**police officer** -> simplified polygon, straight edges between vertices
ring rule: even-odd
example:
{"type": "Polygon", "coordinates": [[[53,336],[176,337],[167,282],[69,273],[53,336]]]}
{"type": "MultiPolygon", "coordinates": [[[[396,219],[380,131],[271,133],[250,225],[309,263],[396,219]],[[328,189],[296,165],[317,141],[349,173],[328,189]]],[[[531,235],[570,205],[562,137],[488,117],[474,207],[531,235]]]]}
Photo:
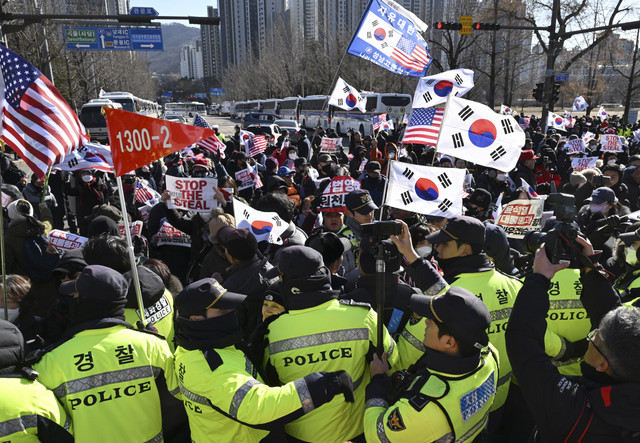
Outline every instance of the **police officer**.
{"type": "Polygon", "coordinates": [[[73,442],[71,420],[52,392],[37,381],[38,373],[28,368],[22,368],[24,349],[23,336],[17,327],[5,320],[0,320],[0,390],[2,394],[0,398],[0,440],[4,442],[29,441],[36,441],[58,443],[73,442]]]}
{"type": "MultiPolygon", "coordinates": [[[[268,344],[265,364],[271,379],[286,383],[317,371],[327,371],[346,370],[354,381],[354,403],[345,403],[336,398],[321,409],[310,413],[286,425],[284,429],[293,441],[324,442],[363,441],[364,388],[369,380],[366,357],[377,344],[377,328],[378,320],[375,312],[368,305],[338,300],[339,291],[331,289],[331,276],[318,251],[305,246],[293,246],[283,251],[277,270],[281,275],[280,291],[286,312],[276,317],[270,317],[271,322],[268,326],[268,344]]],[[[395,360],[394,342],[384,328],[383,348],[388,352],[391,361],[395,360]]]]}
{"type": "Polygon", "coordinates": [[[379,208],[373,201],[368,190],[353,190],[345,196],[345,205],[347,209],[347,213],[345,219],[345,225],[335,234],[350,241],[352,245],[350,254],[354,259],[345,259],[345,275],[357,268],[357,258],[359,254],[360,241],[362,236],[361,231],[361,225],[373,222],[374,211],[379,208]]]}
{"type": "Polygon", "coordinates": [[[75,302],[72,306],[72,326],[65,333],[60,341],[51,345],[32,367],[40,373],[40,382],[53,391],[73,420],[75,437],[79,441],[163,441],[163,427],[159,386],[166,385],[166,389],[177,393],[177,382],[174,371],[172,355],[165,340],[153,334],[138,331],[123,320],[129,283],[120,273],[100,265],[91,265],[86,267],[76,280],[63,283],[59,289],[62,294],[73,296],[75,302]],[[164,377],[164,381],[157,382],[158,377],[164,377]]]}
{"type": "MultiPolygon", "coordinates": [[[[270,387],[263,384],[255,366],[244,351],[244,346],[241,342],[242,333],[237,316],[237,308],[245,301],[246,295],[229,292],[214,279],[208,278],[195,282],[184,288],[176,298],[176,337],[178,346],[175,357],[175,366],[190,423],[192,441],[201,442],[217,441],[222,442],[257,442],[269,435],[269,430],[276,429],[284,423],[309,413],[343,392],[347,401],[353,402],[352,383],[348,373],[341,371],[329,373],[313,373],[279,387],[270,387]]],[[[343,402],[342,396],[335,402],[343,402]]]]}
{"type": "Polygon", "coordinates": [[[394,375],[392,384],[396,389],[387,393],[388,379],[385,375],[387,368],[385,356],[380,360],[376,355],[370,366],[372,380],[366,390],[365,433],[368,442],[463,441],[473,441],[486,427],[490,409],[494,399],[496,382],[499,376],[496,350],[491,347],[486,331],[492,321],[487,307],[473,294],[464,288],[452,287],[445,294],[437,296],[413,295],[409,306],[419,315],[424,317],[425,331],[423,342],[426,350],[419,360],[407,370],[394,375]]]}

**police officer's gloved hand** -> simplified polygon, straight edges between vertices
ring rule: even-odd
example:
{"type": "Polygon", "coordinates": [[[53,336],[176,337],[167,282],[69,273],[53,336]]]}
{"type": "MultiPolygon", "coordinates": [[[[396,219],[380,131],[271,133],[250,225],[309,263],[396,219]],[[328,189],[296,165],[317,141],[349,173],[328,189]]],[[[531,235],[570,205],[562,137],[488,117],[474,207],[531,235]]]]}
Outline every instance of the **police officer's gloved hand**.
{"type": "Polygon", "coordinates": [[[152,322],[150,322],[145,325],[139,320],[136,322],[136,326],[138,330],[144,330],[155,333],[155,334],[159,334],[158,330],[157,329],[152,322]]]}
{"type": "Polygon", "coordinates": [[[343,393],[347,402],[354,402],[353,389],[353,383],[349,374],[345,371],[312,373],[304,377],[311,399],[315,408],[332,400],[337,395],[343,393]]]}

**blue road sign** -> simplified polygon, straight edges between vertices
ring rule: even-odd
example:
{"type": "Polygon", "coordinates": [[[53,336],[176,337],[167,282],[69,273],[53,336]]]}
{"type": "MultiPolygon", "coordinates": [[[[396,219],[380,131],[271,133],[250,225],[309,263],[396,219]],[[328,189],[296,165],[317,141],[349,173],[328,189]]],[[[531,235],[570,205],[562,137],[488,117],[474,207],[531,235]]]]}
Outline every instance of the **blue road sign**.
{"type": "Polygon", "coordinates": [[[64,27],[64,33],[66,48],[70,50],[121,50],[125,51],[136,50],[163,50],[162,32],[160,28],[122,27],[64,27]]]}
{"type": "Polygon", "coordinates": [[[210,88],[210,96],[221,96],[225,95],[226,91],[222,88],[210,88]]]}
{"type": "Polygon", "coordinates": [[[557,82],[564,82],[568,80],[570,76],[570,73],[564,73],[560,72],[562,73],[557,73],[554,80],[557,82]]]}
{"type": "Polygon", "coordinates": [[[131,15],[140,15],[153,16],[157,16],[159,15],[158,11],[151,7],[132,7],[129,11],[130,16],[131,15]]]}
{"type": "Polygon", "coordinates": [[[171,92],[166,92],[161,95],[164,97],[173,97],[173,93],[171,92]]]}

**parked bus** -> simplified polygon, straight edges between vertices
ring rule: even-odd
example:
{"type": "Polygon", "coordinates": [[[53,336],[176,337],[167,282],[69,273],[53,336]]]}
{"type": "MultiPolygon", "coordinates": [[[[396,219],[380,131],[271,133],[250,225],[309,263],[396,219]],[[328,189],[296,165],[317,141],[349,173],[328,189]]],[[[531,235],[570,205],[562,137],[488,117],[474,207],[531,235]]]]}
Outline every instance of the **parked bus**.
{"type": "Polygon", "coordinates": [[[128,92],[104,92],[100,94],[100,99],[107,99],[121,104],[123,110],[157,118],[161,115],[161,107],[158,103],[137,97],[128,92]]]}
{"type": "Polygon", "coordinates": [[[207,114],[206,113],[206,104],[199,102],[166,102],[164,112],[167,113],[176,113],[181,115],[184,117],[194,117],[196,113],[203,115],[207,114]]]}
{"type": "Polygon", "coordinates": [[[250,113],[258,113],[262,111],[262,105],[263,101],[259,100],[250,100],[252,101],[237,102],[235,108],[235,117],[239,119],[250,113]]]}
{"type": "Polygon", "coordinates": [[[299,100],[299,115],[298,120],[301,126],[304,128],[312,129],[318,126],[328,127],[330,122],[328,107],[328,101],[329,97],[325,95],[314,95],[312,96],[308,96],[299,100]]]}
{"type": "Polygon", "coordinates": [[[279,104],[279,114],[282,119],[295,120],[297,121],[299,117],[299,106],[300,98],[296,97],[288,97],[281,100],[279,104]]]}
{"type": "Polygon", "coordinates": [[[350,129],[361,132],[362,136],[373,134],[373,128],[371,119],[374,115],[388,113],[388,119],[393,120],[394,124],[401,123],[403,116],[411,112],[411,102],[412,98],[410,94],[378,93],[364,94],[366,102],[366,112],[362,112],[357,108],[350,111],[331,106],[331,118],[328,125],[339,134],[344,133],[350,129]]]}
{"type": "Polygon", "coordinates": [[[269,99],[262,102],[262,113],[264,113],[278,115],[280,100],[278,99],[269,99]]]}
{"type": "Polygon", "coordinates": [[[89,134],[91,141],[107,144],[109,143],[106,121],[102,111],[103,107],[108,107],[118,109],[124,109],[120,103],[106,99],[92,99],[81,107],[79,118],[82,123],[89,134]]]}

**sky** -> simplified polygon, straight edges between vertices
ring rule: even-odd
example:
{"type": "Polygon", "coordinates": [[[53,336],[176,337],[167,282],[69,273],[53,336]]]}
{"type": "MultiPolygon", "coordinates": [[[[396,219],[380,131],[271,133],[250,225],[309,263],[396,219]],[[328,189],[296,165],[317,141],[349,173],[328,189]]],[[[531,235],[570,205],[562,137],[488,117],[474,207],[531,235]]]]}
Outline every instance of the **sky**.
{"type": "MultiPolygon", "coordinates": [[[[207,12],[207,6],[211,5],[217,8],[217,0],[135,0],[131,0],[130,3],[132,7],[152,7],[156,9],[161,16],[206,16],[207,12]]],[[[183,24],[188,25],[188,22],[184,21],[183,24]]]]}

